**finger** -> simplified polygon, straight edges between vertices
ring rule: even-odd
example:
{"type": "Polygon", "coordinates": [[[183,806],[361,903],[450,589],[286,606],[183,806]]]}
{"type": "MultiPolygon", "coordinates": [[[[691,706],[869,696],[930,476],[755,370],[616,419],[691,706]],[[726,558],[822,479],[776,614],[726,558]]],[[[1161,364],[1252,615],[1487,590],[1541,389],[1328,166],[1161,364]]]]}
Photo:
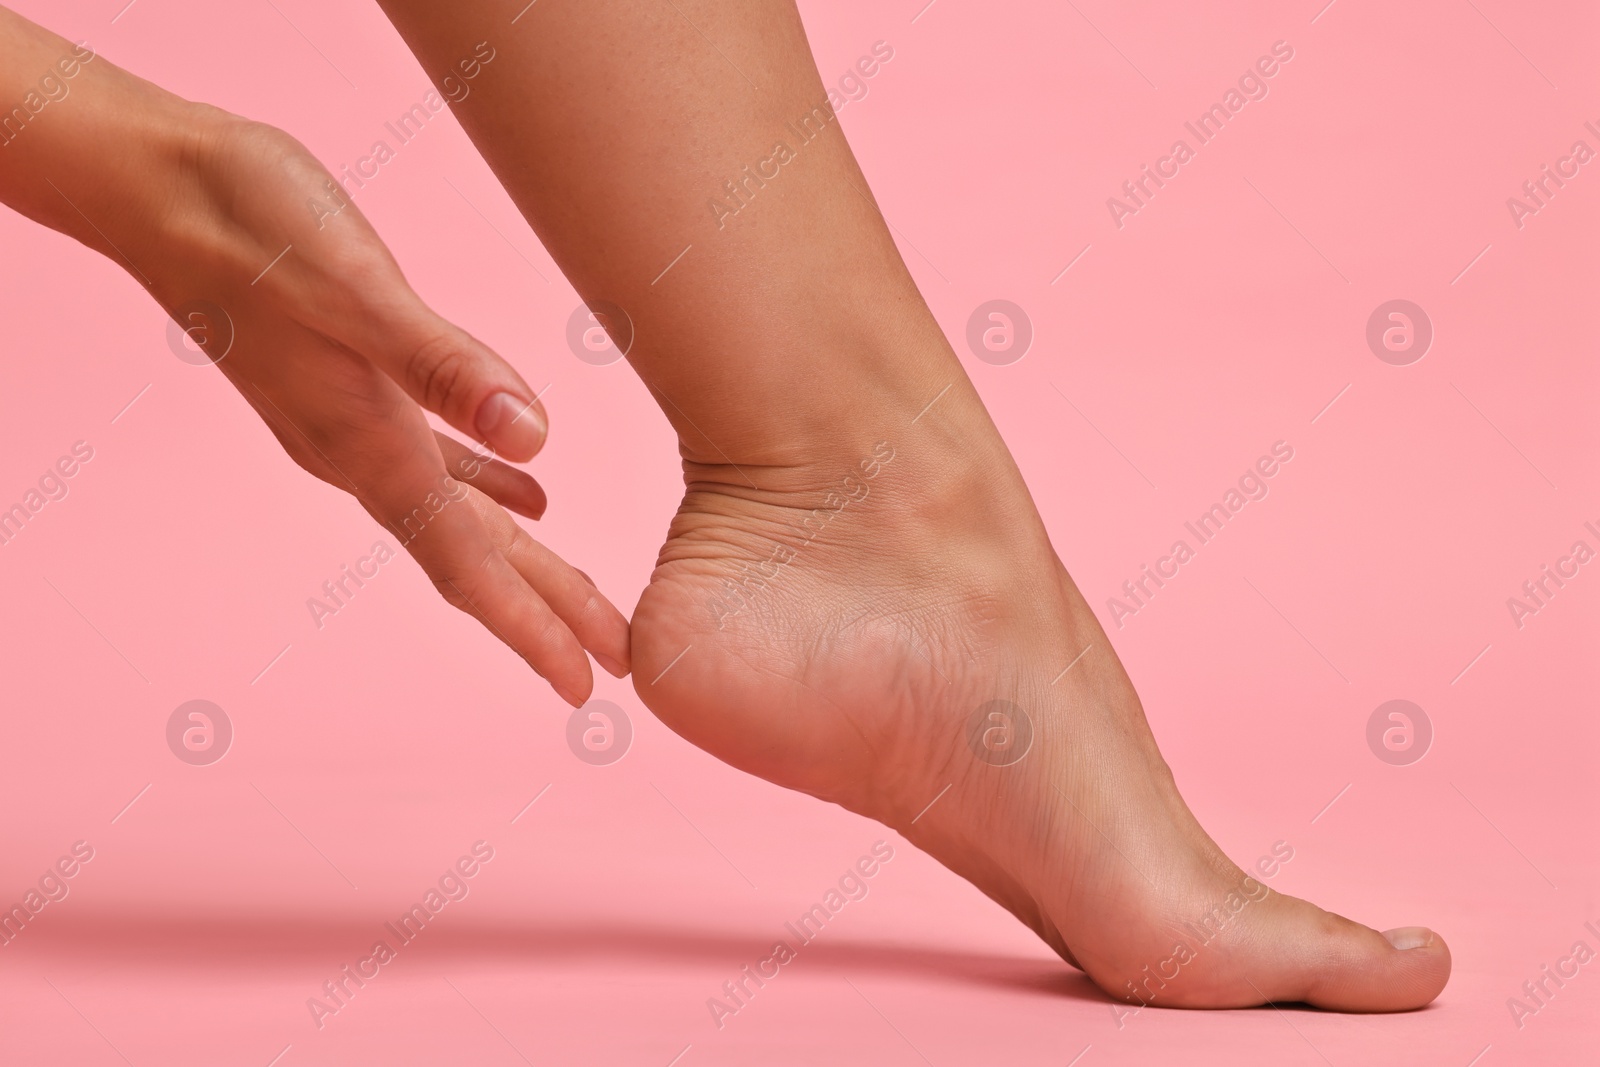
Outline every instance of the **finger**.
{"type": "Polygon", "coordinates": [[[502,506],[531,520],[540,520],[547,507],[547,496],[537,481],[521,470],[476,452],[445,434],[435,431],[435,437],[447,470],[454,477],[485,493],[502,506]]]}
{"type": "MultiPolygon", "coordinates": [[[[285,302],[284,309],[305,326],[372,361],[418,403],[442,417],[454,427],[517,462],[532,458],[543,444],[549,422],[532,389],[510,365],[488,347],[433,312],[410,287],[395,260],[354,204],[339,213],[341,225],[311,229],[307,218],[297,218],[302,246],[316,253],[299,256],[268,277],[266,290],[285,302]]],[[[294,180],[322,185],[326,176],[320,167],[310,163],[294,180]]]]}
{"type": "MultiPolygon", "coordinates": [[[[517,653],[569,703],[580,707],[592,694],[593,674],[581,643],[568,626],[502,554],[474,508],[465,502],[476,496],[498,511],[498,507],[463,483],[441,476],[452,487],[440,495],[445,502],[427,527],[416,533],[415,517],[405,521],[396,535],[424,568],[445,600],[479,620],[517,653]]],[[[500,511],[505,523],[512,521],[500,511]]]]}
{"type": "Polygon", "coordinates": [[[308,441],[252,382],[228,372],[227,376],[240,394],[268,428],[288,456],[307,473],[342,490],[348,491],[352,488],[325,457],[309,445],[308,441]]]}
{"type": "Polygon", "coordinates": [[[568,703],[579,708],[592,696],[594,680],[584,648],[566,621],[557,614],[498,551],[491,550],[478,568],[434,578],[434,584],[447,601],[481,621],[515,651],[568,703]]]}
{"type": "Polygon", "coordinates": [[[342,328],[351,336],[340,339],[376,363],[418,403],[445,419],[452,426],[518,463],[532,458],[545,443],[549,417],[532,389],[508,363],[487,346],[427,308],[396,272],[389,284],[370,287],[361,300],[365,311],[342,328]]]}
{"type": "Polygon", "coordinates": [[[490,500],[475,492],[470,499],[497,550],[543,599],[602,667],[618,678],[627,676],[631,662],[629,622],[586,576],[526,533],[490,500]]]}
{"type": "MultiPolygon", "coordinates": [[[[350,386],[328,410],[303,413],[293,421],[313,451],[324,457],[361,503],[418,562],[447,601],[478,619],[519,655],[569,703],[580,707],[592,693],[593,677],[587,654],[573,633],[497,548],[477,511],[465,502],[478,492],[448,474],[435,437],[422,414],[379,369],[368,366],[368,380],[350,386]]],[[[516,525],[500,511],[502,521],[516,525]]]]}

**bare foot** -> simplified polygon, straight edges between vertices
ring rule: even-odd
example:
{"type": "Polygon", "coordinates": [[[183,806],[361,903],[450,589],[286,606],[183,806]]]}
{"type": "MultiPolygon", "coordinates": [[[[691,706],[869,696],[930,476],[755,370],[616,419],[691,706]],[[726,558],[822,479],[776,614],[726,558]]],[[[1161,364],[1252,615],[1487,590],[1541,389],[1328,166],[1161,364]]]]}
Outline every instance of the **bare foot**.
{"type": "Polygon", "coordinates": [[[1432,931],[1410,927],[1383,934],[1269,889],[1227,859],[1187,809],[1149,731],[1139,700],[1101,628],[1055,555],[1018,471],[967,382],[961,380],[916,422],[920,404],[883,404],[815,443],[718,441],[745,465],[686,463],[687,493],[633,620],[634,680],[642,700],[674,731],[736,767],[884,822],[982,889],[1115,998],[1161,1006],[1224,1008],[1297,1001],[1346,1012],[1420,1008],[1441,993],[1450,972],[1450,951],[1432,931]]]}

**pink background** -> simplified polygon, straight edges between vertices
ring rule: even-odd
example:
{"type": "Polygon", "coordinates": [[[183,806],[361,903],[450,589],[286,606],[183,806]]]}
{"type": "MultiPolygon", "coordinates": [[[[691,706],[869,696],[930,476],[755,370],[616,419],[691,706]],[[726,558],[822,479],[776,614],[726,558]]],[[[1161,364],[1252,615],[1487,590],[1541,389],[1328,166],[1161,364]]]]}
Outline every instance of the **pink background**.
{"type": "MultiPolygon", "coordinates": [[[[10,506],[78,439],[95,457],[0,555],[5,742],[0,748],[0,898],[15,899],[80,838],[96,856],[0,957],[0,1059],[9,1064],[642,1064],[1047,1064],[1250,1063],[1541,1064],[1594,1062],[1600,964],[1591,964],[1519,1030],[1505,1003],[1597,920],[1595,700],[1600,564],[1592,563],[1519,631],[1504,602],[1600,520],[1593,302],[1600,163],[1592,163],[1519,231],[1504,202],[1600,120],[1592,5],[1461,2],[1141,5],[876,1],[804,5],[815,53],[829,83],[883,39],[896,54],[841,117],[914,273],[1017,455],[1064,559],[1112,632],[1192,807],[1235,859],[1248,863],[1284,839],[1296,853],[1273,884],[1378,927],[1429,922],[1451,942],[1456,973],[1436,1006],[1404,1017],[1149,1010],[1119,1027],[1107,999],[971,887],[902,843],[873,886],[720,1032],[704,1004],[887,830],[726,768],[668,733],[621,683],[602,675],[597,693],[628,710],[637,736],[621,763],[592,768],[567,750],[563,704],[476,624],[442,605],[409,559],[393,562],[319,633],[304,602],[382,534],[348,497],[300,473],[219,375],[173,358],[162,313],[112,264],[11,214],[1,215],[0,505],[10,506]],[[471,889],[319,1031],[304,1003],[479,838],[497,850],[471,889]],[[1104,601],[1280,438],[1296,458],[1140,615],[1116,631],[1104,601]],[[1296,53],[1253,101],[1120,231],[1104,204],[1279,39],[1296,53]],[[222,705],[237,731],[227,758],[207,768],[179,763],[163,736],[172,709],[197,697],[222,705]],[[1021,362],[992,367],[964,350],[967,316],[993,297],[1022,305],[1037,335],[1021,362]],[[1420,363],[1390,367],[1365,346],[1368,314],[1394,297],[1422,305],[1437,335],[1420,363]],[[1424,760],[1391,767],[1366,747],[1367,716],[1392,697],[1419,703],[1436,731],[1424,760]]],[[[670,431],[627,366],[580,363],[563,338],[576,299],[451,118],[439,117],[359,197],[425,299],[507,355],[546,396],[554,432],[535,468],[553,503],[537,533],[629,609],[647,577],[680,484],[670,431]]],[[[369,2],[141,0],[115,20],[121,0],[28,0],[19,9],[177,92],[287,127],[331,166],[353,161],[430,86],[369,2]]]]}

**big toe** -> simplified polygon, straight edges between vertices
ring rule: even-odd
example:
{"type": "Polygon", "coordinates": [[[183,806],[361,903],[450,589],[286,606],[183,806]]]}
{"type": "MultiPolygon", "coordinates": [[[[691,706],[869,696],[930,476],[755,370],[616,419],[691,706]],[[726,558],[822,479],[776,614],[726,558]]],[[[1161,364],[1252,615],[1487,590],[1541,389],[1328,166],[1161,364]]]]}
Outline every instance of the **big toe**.
{"type": "Polygon", "coordinates": [[[1447,983],[1451,968],[1451,954],[1442,937],[1426,927],[1402,927],[1382,933],[1293,898],[1278,898],[1283,905],[1260,932],[1277,944],[1264,946],[1273,961],[1267,972],[1268,982],[1256,990],[1266,999],[1274,1001],[1300,1001],[1331,1010],[1354,1012],[1392,1012],[1421,1008],[1435,999],[1447,983]]]}

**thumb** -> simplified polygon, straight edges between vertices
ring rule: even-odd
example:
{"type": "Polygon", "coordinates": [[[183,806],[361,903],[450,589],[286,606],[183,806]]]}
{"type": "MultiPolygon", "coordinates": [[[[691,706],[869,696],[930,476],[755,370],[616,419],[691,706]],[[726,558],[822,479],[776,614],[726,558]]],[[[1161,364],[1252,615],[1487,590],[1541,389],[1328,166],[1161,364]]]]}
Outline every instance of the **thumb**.
{"type": "Polygon", "coordinates": [[[324,307],[313,325],[375,364],[421,406],[445,419],[453,428],[487,445],[506,458],[519,462],[531,459],[544,444],[548,426],[547,416],[534,391],[503,358],[465,331],[433,312],[407,285],[386,252],[378,263],[354,257],[362,269],[348,269],[328,280],[346,295],[341,314],[329,314],[324,307]]]}
{"type": "Polygon", "coordinates": [[[533,390],[504,359],[469,334],[420,305],[388,321],[383,336],[375,338],[363,354],[379,366],[417,402],[459,430],[514,461],[530,460],[543,446],[548,430],[548,416],[533,390]]]}

